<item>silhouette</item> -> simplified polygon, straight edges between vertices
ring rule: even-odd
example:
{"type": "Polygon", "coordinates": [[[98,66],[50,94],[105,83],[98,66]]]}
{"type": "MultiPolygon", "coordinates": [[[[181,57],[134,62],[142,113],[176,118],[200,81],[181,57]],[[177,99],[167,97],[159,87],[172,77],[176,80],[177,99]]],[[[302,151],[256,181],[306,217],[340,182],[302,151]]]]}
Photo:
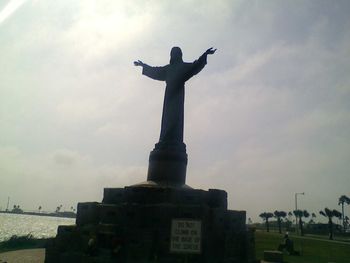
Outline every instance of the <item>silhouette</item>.
{"type": "Polygon", "coordinates": [[[346,204],[349,205],[350,203],[350,198],[345,195],[341,195],[343,196],[340,196],[338,200],[339,200],[338,205],[341,205],[342,207],[342,214],[343,228],[344,233],[346,229],[345,217],[344,208],[345,203],[346,204]]]}
{"type": "Polygon", "coordinates": [[[264,212],[262,213],[258,216],[265,220],[266,227],[266,231],[269,232],[269,218],[272,218],[274,216],[273,213],[268,212],[264,212]]]}
{"type": "Polygon", "coordinates": [[[283,252],[285,249],[289,255],[300,255],[300,253],[299,252],[294,250],[294,243],[289,237],[288,231],[284,236],[284,238],[283,242],[279,244],[278,249],[279,251],[283,252]]]}
{"type": "Polygon", "coordinates": [[[336,218],[341,219],[342,215],[340,212],[334,209],[335,210],[331,210],[327,208],[325,208],[324,211],[319,211],[320,214],[326,217],[328,217],[329,236],[329,239],[332,240],[333,240],[333,233],[334,235],[333,226],[334,224],[332,218],[334,217],[338,217],[336,218]]]}
{"type": "Polygon", "coordinates": [[[286,220],[285,224],[286,222],[286,230],[289,231],[292,225],[293,220],[292,222],[292,220],[293,214],[290,210],[287,214],[286,220]]]}
{"type": "Polygon", "coordinates": [[[207,63],[207,56],[215,53],[216,49],[210,48],[203,53],[197,60],[192,63],[183,62],[182,57],[182,50],[178,47],[172,47],[170,55],[170,62],[168,65],[160,67],[153,67],[146,64],[139,60],[134,62],[134,66],[142,66],[143,69],[142,74],[159,81],[166,81],[166,86],[163,107],[161,126],[161,130],[159,142],[165,144],[174,144],[183,142],[184,103],[184,83],[202,70],[207,63]]]}
{"type": "Polygon", "coordinates": [[[186,150],[186,146],[183,142],[184,108],[185,89],[184,91],[185,82],[198,73],[204,68],[207,63],[207,56],[215,53],[216,49],[210,48],[203,53],[199,58],[192,63],[183,62],[181,49],[178,47],[172,47],[170,54],[170,64],[159,67],[153,67],[146,64],[139,60],[134,62],[134,66],[142,66],[142,74],[153,79],[166,82],[166,86],[163,107],[160,136],[159,141],[150,153],[147,180],[146,184],[154,186],[167,187],[188,187],[185,185],[187,164],[188,160],[186,150]]]}
{"type": "Polygon", "coordinates": [[[20,207],[19,205],[14,205],[12,211],[10,212],[15,213],[23,213],[23,211],[20,207]]]}
{"type": "Polygon", "coordinates": [[[302,217],[308,218],[310,215],[308,211],[306,210],[301,210],[297,209],[299,210],[294,210],[293,212],[295,216],[299,219],[299,223],[300,235],[303,236],[304,236],[303,224],[302,217]]]}
{"type": "Polygon", "coordinates": [[[281,228],[282,218],[285,218],[287,215],[287,213],[283,211],[276,211],[278,210],[274,211],[274,217],[278,218],[277,219],[278,227],[280,235],[282,232],[281,233],[281,228]]]}

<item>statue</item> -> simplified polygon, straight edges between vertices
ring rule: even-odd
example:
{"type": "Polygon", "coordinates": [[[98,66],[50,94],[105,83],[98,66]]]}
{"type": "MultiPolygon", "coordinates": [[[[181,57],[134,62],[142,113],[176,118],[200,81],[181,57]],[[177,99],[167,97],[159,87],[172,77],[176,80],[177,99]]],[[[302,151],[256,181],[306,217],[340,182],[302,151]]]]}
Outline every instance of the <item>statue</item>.
{"type": "Polygon", "coordinates": [[[114,262],[127,263],[156,262],[221,263],[226,262],[255,263],[254,232],[246,227],[246,211],[227,210],[227,192],[219,189],[213,189],[205,190],[192,188],[185,184],[187,161],[186,147],[183,141],[184,89],[185,82],[194,75],[201,71],[206,64],[207,55],[215,53],[215,49],[209,48],[199,59],[192,63],[183,63],[181,50],[176,47],[171,50],[170,64],[162,67],[152,67],[145,64],[141,61],[136,61],[134,65],[143,67],[143,74],[157,80],[166,81],[166,86],[160,140],[151,152],[149,158],[147,181],[133,185],[120,188],[109,187],[104,189],[103,199],[102,203],[94,202],[84,202],[78,204],[76,224],[71,226],[59,226],[56,239],[49,240],[46,246],[45,263],[60,263],[73,262],[77,263],[94,262],[114,262]]]}
{"type": "Polygon", "coordinates": [[[182,57],[182,50],[178,47],[173,47],[170,54],[170,62],[168,65],[161,67],[153,67],[146,64],[139,60],[134,62],[134,66],[142,66],[143,68],[142,74],[156,80],[166,81],[166,88],[165,92],[162,117],[161,126],[161,130],[159,142],[162,144],[166,144],[183,143],[184,110],[184,83],[203,69],[207,62],[207,56],[215,53],[216,49],[210,48],[203,53],[198,59],[192,63],[183,62],[182,57]]]}
{"type": "Polygon", "coordinates": [[[134,66],[143,66],[142,74],[156,80],[166,81],[166,86],[163,107],[160,136],[159,141],[155,146],[154,150],[150,154],[147,181],[141,185],[149,184],[164,187],[188,187],[185,185],[187,160],[186,146],[183,142],[184,112],[184,83],[203,69],[207,62],[207,56],[215,53],[216,49],[210,48],[203,53],[197,60],[192,63],[183,62],[182,57],[182,50],[178,47],[173,47],[170,54],[170,64],[160,67],[153,67],[146,64],[139,60],[134,62],[134,66]]]}

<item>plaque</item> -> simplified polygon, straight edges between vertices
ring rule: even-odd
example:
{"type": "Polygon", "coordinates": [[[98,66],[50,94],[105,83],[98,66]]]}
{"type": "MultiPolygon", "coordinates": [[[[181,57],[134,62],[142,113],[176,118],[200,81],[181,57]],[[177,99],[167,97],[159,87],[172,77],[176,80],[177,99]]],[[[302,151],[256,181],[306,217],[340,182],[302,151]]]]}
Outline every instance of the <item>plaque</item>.
{"type": "Polygon", "coordinates": [[[201,253],[201,220],[183,219],[173,219],[172,222],[171,229],[170,252],[175,253],[197,254],[201,253]]]}

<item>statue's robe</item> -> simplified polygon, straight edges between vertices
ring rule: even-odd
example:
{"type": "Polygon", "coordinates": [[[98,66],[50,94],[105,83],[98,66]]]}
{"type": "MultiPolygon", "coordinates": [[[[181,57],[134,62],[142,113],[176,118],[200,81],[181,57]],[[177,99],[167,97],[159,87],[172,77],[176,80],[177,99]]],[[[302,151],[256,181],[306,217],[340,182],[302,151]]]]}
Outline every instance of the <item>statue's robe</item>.
{"type": "Polygon", "coordinates": [[[166,87],[164,99],[163,108],[160,137],[159,142],[163,144],[172,144],[183,143],[184,112],[184,92],[185,82],[193,76],[200,72],[203,69],[207,62],[207,56],[204,54],[197,60],[192,63],[187,63],[180,61],[161,67],[154,67],[144,64],[142,74],[143,74],[155,80],[166,81],[166,87]]]}

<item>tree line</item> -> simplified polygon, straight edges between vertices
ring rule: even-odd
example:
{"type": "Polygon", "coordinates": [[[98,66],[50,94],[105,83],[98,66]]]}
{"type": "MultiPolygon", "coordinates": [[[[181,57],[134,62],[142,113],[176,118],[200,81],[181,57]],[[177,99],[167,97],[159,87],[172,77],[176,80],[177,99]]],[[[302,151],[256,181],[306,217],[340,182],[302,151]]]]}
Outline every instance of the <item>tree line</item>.
{"type": "MultiPolygon", "coordinates": [[[[279,211],[277,210],[273,212],[264,212],[259,215],[265,222],[266,227],[266,231],[269,232],[269,218],[276,218],[279,232],[280,233],[282,232],[281,228],[282,222],[288,215],[289,218],[294,215],[296,217],[299,230],[300,230],[300,235],[304,236],[303,218],[307,218],[311,216],[312,218],[310,222],[314,223],[313,219],[317,217],[315,213],[310,213],[306,210],[299,210],[299,209],[291,212],[279,211]]],[[[345,195],[341,195],[338,200],[338,205],[341,205],[342,212],[335,209],[324,208],[324,210],[319,211],[319,214],[327,218],[328,219],[329,239],[333,240],[334,231],[333,230],[334,226],[333,219],[337,218],[342,220],[342,229],[345,233],[349,225],[349,217],[345,215],[344,210],[344,206],[350,204],[350,198],[345,195]]],[[[291,221],[287,218],[287,222],[291,225],[291,221]]]]}
{"type": "MultiPolygon", "coordinates": [[[[21,205],[14,205],[11,211],[13,213],[22,213],[24,212],[20,206],[21,205]]],[[[55,213],[59,213],[63,211],[62,210],[63,205],[60,205],[56,207],[55,213]]],[[[70,212],[71,212],[75,213],[76,211],[76,210],[72,205],[70,208],[70,212]]],[[[38,212],[41,213],[42,209],[42,206],[39,206],[38,208],[38,212]]],[[[7,209],[6,211],[8,211],[7,209]]]]}

